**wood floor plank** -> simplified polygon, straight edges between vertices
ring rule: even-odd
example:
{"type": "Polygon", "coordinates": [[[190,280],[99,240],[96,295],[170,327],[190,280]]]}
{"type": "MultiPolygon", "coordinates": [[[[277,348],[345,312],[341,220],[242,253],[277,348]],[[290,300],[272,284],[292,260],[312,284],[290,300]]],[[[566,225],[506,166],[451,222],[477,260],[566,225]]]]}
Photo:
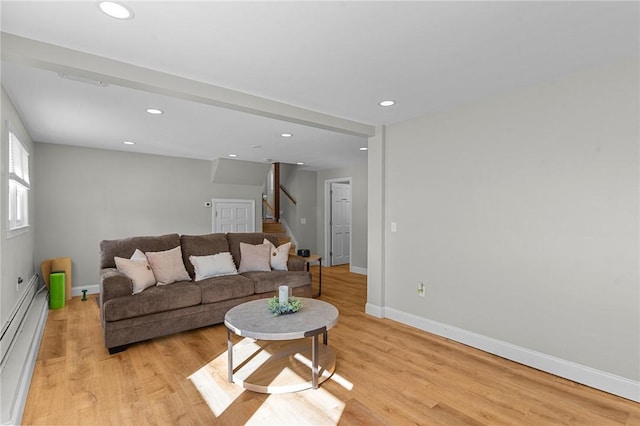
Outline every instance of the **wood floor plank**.
{"type": "MultiPolygon", "coordinates": [[[[335,305],[340,311],[339,323],[329,333],[329,344],[336,355],[336,373],[318,389],[280,395],[266,395],[246,391],[226,381],[226,329],[221,324],[135,344],[119,354],[109,355],[103,345],[98,308],[93,295],[86,302],[74,297],[64,309],[50,310],[24,413],[23,424],[168,425],[312,424],[317,425],[579,425],[640,425],[640,404],[565,380],[387,319],[374,318],[364,313],[366,298],[366,277],[351,273],[344,267],[323,268],[322,299],[335,305]]],[[[310,268],[316,279],[318,267],[310,268]]]]}

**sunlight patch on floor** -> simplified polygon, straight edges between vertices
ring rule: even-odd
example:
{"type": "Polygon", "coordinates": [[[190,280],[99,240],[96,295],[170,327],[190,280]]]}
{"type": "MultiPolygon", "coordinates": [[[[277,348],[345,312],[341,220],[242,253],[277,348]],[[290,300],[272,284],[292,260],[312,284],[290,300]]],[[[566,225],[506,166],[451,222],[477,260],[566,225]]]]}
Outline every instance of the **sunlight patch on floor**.
{"type": "MultiPolygon", "coordinates": [[[[334,372],[329,380],[331,380],[335,382],[347,390],[351,391],[353,388],[353,383],[338,374],[338,373],[334,372]]],[[[305,365],[310,369],[312,369],[312,360],[299,353],[293,355],[295,359],[305,365]]]]}
{"type": "Polygon", "coordinates": [[[270,395],[267,399],[245,424],[250,425],[337,425],[345,408],[345,404],[326,390],[321,388],[314,390],[309,390],[288,394],[270,395]]]}
{"type": "MultiPolygon", "coordinates": [[[[252,370],[256,370],[270,359],[271,353],[258,344],[255,339],[245,338],[233,346],[234,371],[238,370],[241,366],[246,366],[252,370]]],[[[224,352],[224,361],[225,369],[227,366],[227,352],[224,352]]]]}
{"type": "MultiPolygon", "coordinates": [[[[245,390],[233,383],[228,383],[228,355],[226,351],[192,374],[189,378],[217,418],[221,415],[245,390]]],[[[253,339],[245,339],[237,344],[240,349],[244,349],[249,351],[253,350],[260,349],[253,339]]]]}
{"type": "MultiPolygon", "coordinates": [[[[345,409],[345,403],[321,386],[316,390],[311,389],[298,392],[268,395],[245,422],[250,425],[323,425],[338,424],[345,409]]],[[[225,351],[188,377],[216,417],[221,417],[245,391],[253,394],[235,383],[228,383],[228,355],[225,351]]],[[[260,366],[271,354],[252,339],[245,338],[234,345],[234,368],[238,368],[237,359],[243,366],[260,366]]],[[[334,373],[330,379],[350,391],[354,384],[334,373]]],[[[284,368],[272,377],[275,382],[286,376],[297,375],[299,373],[288,368],[284,368]]],[[[311,368],[311,360],[306,356],[298,353],[293,357],[300,363],[311,368]]]]}
{"type": "Polygon", "coordinates": [[[212,412],[218,417],[245,391],[235,384],[226,382],[222,383],[216,375],[210,371],[210,365],[206,365],[192,374],[189,378],[193,384],[200,393],[212,412]]]}

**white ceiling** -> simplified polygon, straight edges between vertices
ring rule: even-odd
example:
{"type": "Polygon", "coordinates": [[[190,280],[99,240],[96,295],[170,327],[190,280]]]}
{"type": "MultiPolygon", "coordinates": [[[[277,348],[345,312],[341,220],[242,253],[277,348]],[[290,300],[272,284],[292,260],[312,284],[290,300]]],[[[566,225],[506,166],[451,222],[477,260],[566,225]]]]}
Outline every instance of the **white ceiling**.
{"type": "Polygon", "coordinates": [[[132,20],[119,21],[102,14],[95,1],[1,1],[1,27],[3,34],[2,83],[18,109],[34,141],[205,159],[237,154],[239,159],[253,161],[305,162],[307,169],[318,170],[365,160],[367,154],[357,149],[367,144],[366,132],[348,131],[359,124],[376,125],[397,122],[589,67],[639,57],[639,2],[365,2],[300,2],[126,1],[136,15],[132,20]],[[60,78],[55,71],[65,67],[66,54],[56,54],[53,65],[27,58],[29,52],[4,55],[7,33],[77,51],[79,60],[68,66],[82,74],[82,52],[108,59],[102,71],[109,86],[101,87],[60,78]],[[154,84],[154,89],[141,88],[140,80],[115,78],[120,62],[199,82],[250,95],[251,115],[246,107],[226,109],[209,94],[210,102],[180,95],[182,80],[154,84]],[[162,116],[151,116],[143,110],[151,106],[166,110],[162,116]],[[346,120],[344,126],[326,127],[332,116],[346,120]],[[383,108],[376,104],[385,98],[398,101],[395,107],[383,108]],[[272,113],[284,106],[292,106],[293,115],[272,113]],[[131,148],[121,144],[124,139],[137,141],[131,148]],[[280,138],[282,132],[294,133],[291,139],[280,138]],[[308,114],[309,120],[300,120],[296,113],[308,114]],[[265,107],[264,100],[276,101],[265,107]]]}

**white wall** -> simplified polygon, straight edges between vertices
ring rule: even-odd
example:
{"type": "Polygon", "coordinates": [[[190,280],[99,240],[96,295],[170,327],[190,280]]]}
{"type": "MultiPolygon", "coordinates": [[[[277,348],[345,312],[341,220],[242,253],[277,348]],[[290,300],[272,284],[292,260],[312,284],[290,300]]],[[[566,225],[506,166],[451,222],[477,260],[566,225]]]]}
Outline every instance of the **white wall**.
{"type": "Polygon", "coordinates": [[[0,277],[0,325],[4,325],[26,288],[29,281],[34,273],[39,273],[39,266],[36,270],[34,259],[35,234],[34,213],[38,208],[35,203],[34,190],[38,183],[34,171],[31,171],[31,190],[29,194],[30,222],[31,226],[27,232],[8,239],[7,235],[8,213],[8,183],[7,179],[8,163],[8,124],[30,154],[30,165],[33,170],[35,155],[32,141],[11,101],[2,87],[2,129],[0,157],[0,277]],[[24,283],[20,288],[16,289],[18,277],[22,278],[24,283]]]}
{"type": "Polygon", "coordinates": [[[333,179],[347,178],[351,177],[352,191],[352,231],[351,266],[355,271],[366,272],[367,268],[367,222],[368,216],[367,209],[368,185],[367,162],[362,162],[346,167],[319,171],[317,177],[317,187],[318,241],[317,253],[325,253],[325,181],[333,179]]]}
{"type": "MultiPolygon", "coordinates": [[[[639,69],[637,61],[582,72],[558,80],[521,89],[448,112],[426,116],[388,126],[384,143],[379,144],[385,155],[385,164],[374,164],[378,173],[384,173],[386,187],[379,190],[383,194],[385,231],[384,243],[373,250],[385,261],[381,276],[383,298],[373,291],[369,296],[374,311],[420,321],[432,321],[522,348],[636,382],[634,398],[640,398],[637,383],[640,379],[639,198],[639,69]],[[427,284],[426,298],[416,297],[420,280],[427,284]],[[397,232],[390,233],[389,223],[397,222],[397,232]]],[[[369,184],[378,185],[374,172],[369,184]]]]}
{"type": "Polygon", "coordinates": [[[73,266],[73,283],[75,294],[82,288],[98,285],[99,245],[100,240],[142,235],[156,235],[168,233],[191,234],[210,234],[212,225],[211,210],[203,204],[215,197],[226,197],[224,185],[211,184],[211,161],[206,161],[76,147],[36,142],[35,170],[39,184],[36,189],[37,208],[35,219],[37,230],[37,261],[50,257],[71,256],[73,266]]]}

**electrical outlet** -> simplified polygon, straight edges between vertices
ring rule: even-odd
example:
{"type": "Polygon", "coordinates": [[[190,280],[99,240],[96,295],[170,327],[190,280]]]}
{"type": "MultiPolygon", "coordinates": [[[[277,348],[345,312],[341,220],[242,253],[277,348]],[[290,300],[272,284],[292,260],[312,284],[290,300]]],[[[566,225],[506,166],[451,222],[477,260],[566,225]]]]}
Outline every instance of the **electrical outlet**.
{"type": "Polygon", "coordinates": [[[421,297],[425,297],[426,292],[426,288],[423,282],[420,282],[418,285],[417,292],[418,290],[418,295],[421,297]]]}

